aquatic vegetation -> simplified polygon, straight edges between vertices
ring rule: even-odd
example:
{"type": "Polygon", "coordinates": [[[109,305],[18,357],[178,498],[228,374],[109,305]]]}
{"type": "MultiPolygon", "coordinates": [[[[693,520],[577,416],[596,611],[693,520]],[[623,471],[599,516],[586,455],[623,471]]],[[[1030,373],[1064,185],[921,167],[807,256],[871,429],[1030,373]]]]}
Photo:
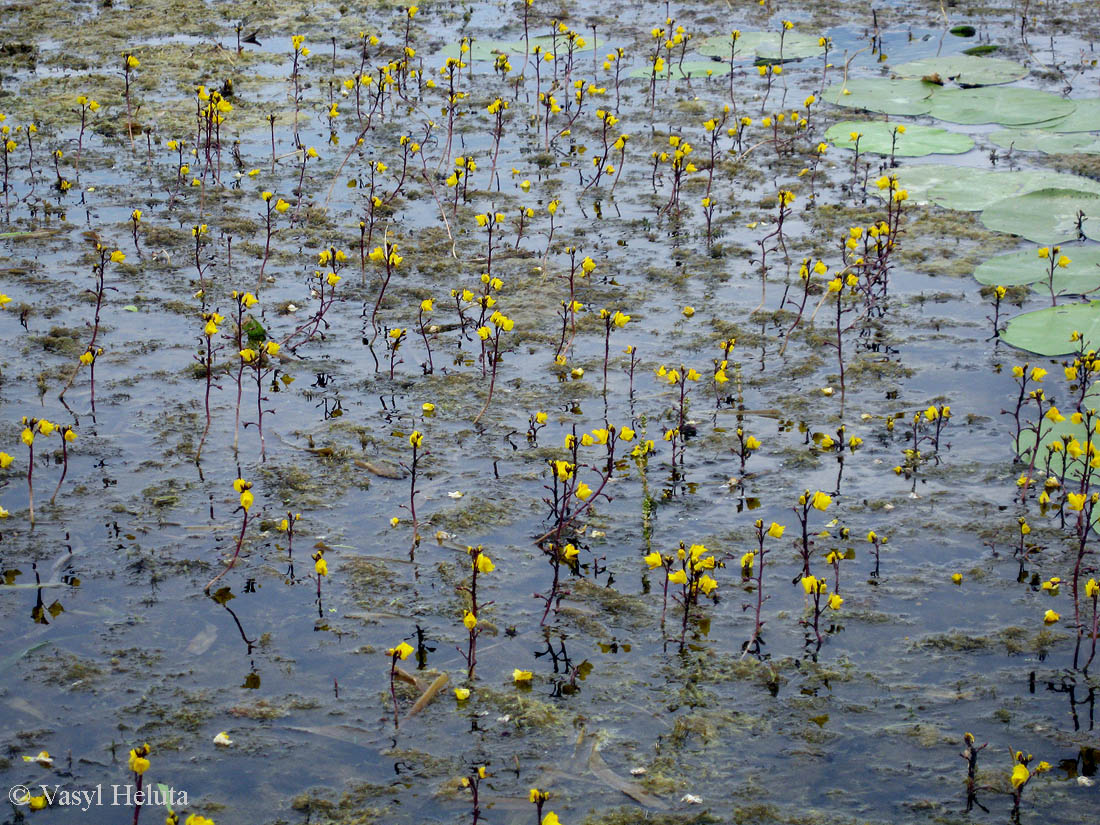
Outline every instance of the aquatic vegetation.
{"type": "MultiPolygon", "coordinates": [[[[1089,43],[1100,35],[1092,8],[1076,2],[1040,19],[1029,8],[937,15],[911,4],[721,8],[701,3],[371,5],[366,24],[348,10],[262,3],[239,12],[203,3],[181,16],[161,0],[73,9],[22,3],[7,10],[1,55],[0,335],[8,452],[0,452],[0,608],[10,630],[0,694],[21,759],[0,762],[11,783],[130,781],[126,815],[199,825],[246,810],[255,821],[451,821],[530,818],[538,822],[947,821],[965,806],[957,740],[964,740],[966,810],[1062,825],[1081,820],[1099,761],[1092,745],[1100,592],[1096,562],[1099,288],[1091,157],[1100,127],[1089,43]],[[168,777],[204,807],[162,799],[168,777]],[[1008,771],[978,746],[1014,747],[1008,771]],[[807,778],[828,763],[831,791],[807,778]]],[[[29,809],[61,808],[38,784],[27,784],[29,809]]]]}

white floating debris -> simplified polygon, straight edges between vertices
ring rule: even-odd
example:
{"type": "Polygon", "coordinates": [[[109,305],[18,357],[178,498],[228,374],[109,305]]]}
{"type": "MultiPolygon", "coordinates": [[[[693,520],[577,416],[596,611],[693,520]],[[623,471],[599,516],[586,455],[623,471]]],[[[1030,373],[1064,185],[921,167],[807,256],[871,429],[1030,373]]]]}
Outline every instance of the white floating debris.
{"type": "Polygon", "coordinates": [[[643,767],[635,767],[630,769],[630,774],[633,776],[642,776],[647,773],[647,769],[643,767]]]}
{"type": "Polygon", "coordinates": [[[1077,784],[1082,787],[1091,787],[1095,784],[1094,780],[1088,777],[1084,776],[1078,776],[1076,780],[1077,784]]]}
{"type": "Polygon", "coordinates": [[[233,745],[233,740],[230,739],[226,731],[223,731],[214,736],[213,743],[218,746],[227,747],[233,745]]]}
{"type": "Polygon", "coordinates": [[[461,499],[465,494],[461,491],[452,491],[448,492],[448,496],[452,499],[461,499]]]}
{"type": "Polygon", "coordinates": [[[701,797],[688,793],[683,796],[680,801],[684,803],[691,804],[701,804],[703,800],[701,797]]]}

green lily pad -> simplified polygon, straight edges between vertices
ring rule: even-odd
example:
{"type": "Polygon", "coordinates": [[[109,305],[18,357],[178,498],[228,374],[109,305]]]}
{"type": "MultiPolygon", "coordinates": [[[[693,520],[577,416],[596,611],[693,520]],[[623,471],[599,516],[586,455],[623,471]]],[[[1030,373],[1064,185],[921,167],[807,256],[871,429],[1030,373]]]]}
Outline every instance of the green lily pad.
{"type": "Polygon", "coordinates": [[[852,132],[860,132],[859,150],[882,155],[890,155],[893,144],[895,156],[917,157],[932,154],[962,154],[973,148],[974,142],[968,136],[933,127],[906,123],[904,133],[898,133],[896,143],[893,143],[894,131],[899,124],[876,121],[845,121],[833,125],[825,132],[825,137],[839,148],[854,149],[856,144],[850,137],[852,132]]]}
{"type": "Polygon", "coordinates": [[[939,87],[918,80],[878,78],[851,78],[844,84],[834,84],[824,91],[823,100],[840,106],[894,115],[918,115],[928,113],[932,108],[932,92],[939,87]]]}
{"type": "Polygon", "coordinates": [[[914,61],[892,68],[893,73],[904,78],[920,78],[932,75],[939,75],[944,81],[951,80],[963,86],[986,86],[1013,82],[1027,76],[1028,72],[1027,68],[1016,62],[1001,58],[986,58],[967,55],[950,55],[952,56],[932,57],[914,61]]]}
{"type": "MultiPolygon", "coordinates": [[[[782,40],[782,50],[780,46],[780,35],[776,32],[742,32],[737,41],[736,59],[751,59],[766,62],[774,62],[804,59],[823,55],[824,51],[817,36],[791,31],[786,32],[782,40]]],[[[698,49],[699,53],[706,56],[723,58],[729,60],[731,37],[727,34],[705,38],[698,49]]]]}
{"type": "Polygon", "coordinates": [[[1036,291],[1049,294],[1052,285],[1055,294],[1076,295],[1089,294],[1100,287],[1100,246],[1067,246],[1061,246],[1060,254],[1070,257],[1071,263],[1065,268],[1056,267],[1052,284],[1048,283],[1049,271],[1049,261],[1038,257],[1036,249],[1028,249],[997,256],[982,263],[975,269],[974,276],[980,284],[1010,286],[1032,284],[1036,291]]]}
{"type": "MultiPolygon", "coordinates": [[[[729,66],[719,61],[686,61],[682,64],[673,63],[671,67],[671,75],[673,79],[680,79],[716,77],[726,77],[729,73],[729,66]]],[[[652,72],[652,64],[646,64],[632,70],[628,76],[632,78],[641,78],[650,79],[652,72]]],[[[658,79],[668,77],[668,67],[666,66],[658,75],[658,79]]]]}
{"type": "Polygon", "coordinates": [[[1052,357],[1066,355],[1076,351],[1081,342],[1070,341],[1071,333],[1078,330],[1087,349],[1094,349],[1100,346],[1100,299],[1085,303],[1061,305],[1022,314],[1011,320],[1002,336],[1002,340],[1011,345],[1044,356],[1052,357]]]}
{"type": "Polygon", "coordinates": [[[1073,99],[1076,107],[1073,112],[1066,116],[1050,122],[1036,125],[1041,128],[1060,133],[1089,132],[1100,131],[1100,99],[1094,98],[1086,99],[1073,99]]]}
{"type": "Polygon", "coordinates": [[[909,183],[913,177],[908,168],[897,171],[900,184],[909,190],[911,200],[932,202],[945,208],[961,211],[981,211],[1004,199],[1046,189],[1061,189],[1100,194],[1100,183],[1083,177],[1049,171],[1032,170],[1022,171],[995,171],[961,167],[949,167],[918,179],[916,188],[909,183]],[[923,190],[919,185],[926,181],[928,185],[923,190]]]}
{"type": "Polygon", "coordinates": [[[1018,151],[1039,151],[1045,154],[1067,154],[1071,153],[1100,154],[1100,139],[1086,132],[1056,133],[1046,129],[1036,129],[1020,130],[1009,129],[997,131],[990,135],[990,140],[997,146],[1018,151]]]}
{"type": "Polygon", "coordinates": [[[994,86],[970,89],[950,89],[942,90],[933,95],[929,112],[935,118],[961,124],[981,124],[1024,125],[1037,123],[1068,115],[1076,108],[1076,103],[1039,90],[1012,86],[994,86]]]}
{"type": "MultiPolygon", "coordinates": [[[[1018,235],[1034,242],[1047,245],[1078,239],[1078,211],[1083,212],[1086,218],[1093,217],[1100,220],[1100,195],[1093,192],[1064,189],[1041,189],[1026,194],[1001,200],[984,209],[980,218],[986,227],[992,230],[1018,235]]],[[[1088,228],[1087,219],[1083,225],[1088,228]]]]}

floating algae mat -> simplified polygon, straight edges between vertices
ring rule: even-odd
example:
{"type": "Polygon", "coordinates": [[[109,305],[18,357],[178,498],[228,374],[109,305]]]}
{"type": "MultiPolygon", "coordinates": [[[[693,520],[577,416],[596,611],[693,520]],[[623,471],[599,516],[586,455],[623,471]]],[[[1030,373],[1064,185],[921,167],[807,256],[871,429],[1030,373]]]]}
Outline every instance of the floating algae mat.
{"type": "Polygon", "coordinates": [[[1088,56],[1100,25],[1088,3],[1040,16],[911,4],[493,3],[397,5],[9,3],[0,22],[0,407],[0,611],[9,643],[0,658],[0,703],[11,822],[349,823],[941,823],[1079,825],[1097,806],[1095,551],[1097,276],[1094,67],[1088,56]]]}

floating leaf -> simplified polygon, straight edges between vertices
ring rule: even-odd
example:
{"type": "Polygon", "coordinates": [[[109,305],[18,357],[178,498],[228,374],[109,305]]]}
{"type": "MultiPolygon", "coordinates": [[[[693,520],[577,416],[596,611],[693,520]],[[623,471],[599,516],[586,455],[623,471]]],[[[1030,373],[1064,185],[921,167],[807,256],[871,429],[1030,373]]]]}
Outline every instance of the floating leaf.
{"type": "MultiPolygon", "coordinates": [[[[823,55],[824,49],[819,43],[819,37],[787,30],[782,39],[782,49],[780,42],[780,34],[776,32],[761,32],[742,32],[737,41],[737,46],[735,55],[737,59],[752,59],[768,62],[776,62],[803,59],[823,55]]],[[[707,56],[718,57],[728,60],[730,53],[731,40],[729,34],[705,38],[699,48],[699,53],[707,56]]]]}
{"type": "Polygon", "coordinates": [[[137,306],[130,304],[131,305],[126,305],[121,308],[125,311],[132,312],[137,312],[139,311],[137,306]]]}
{"type": "Polygon", "coordinates": [[[984,225],[991,230],[1015,234],[1040,244],[1053,244],[1078,238],[1078,212],[1083,212],[1085,217],[1094,216],[1100,218],[1100,195],[1092,192],[1064,189],[1042,189],[1022,195],[1001,200],[989,206],[982,212],[981,219],[984,225]]]}
{"type": "Polygon", "coordinates": [[[1062,305],[1025,313],[1011,320],[1002,336],[1003,341],[1013,346],[1044,356],[1054,357],[1074,353],[1080,344],[1084,343],[1086,349],[1094,349],[1100,346],[1100,299],[1086,303],[1062,305]],[[1070,336],[1075,331],[1081,332],[1082,342],[1070,342],[1070,336]]]}
{"type": "Polygon", "coordinates": [[[910,199],[925,199],[942,207],[962,211],[981,211],[1004,199],[1044,189],[1064,189],[1090,193],[1100,193],[1100,183],[1078,176],[1048,171],[994,171],[960,167],[947,167],[940,180],[933,180],[931,186],[921,194],[914,195],[914,189],[909,182],[910,176],[907,170],[898,170],[899,182],[910,191],[910,199]]]}
{"type": "Polygon", "coordinates": [[[1100,139],[1086,132],[1054,133],[1050,129],[1038,129],[1018,130],[1010,129],[997,131],[990,135],[990,140],[997,146],[1018,151],[1040,151],[1046,154],[1066,154],[1071,153],[1100,154],[1100,139]]]}
{"type": "Polygon", "coordinates": [[[902,78],[920,78],[931,75],[937,75],[946,80],[952,80],[963,86],[983,86],[1010,83],[1028,75],[1027,67],[1010,60],[999,58],[985,58],[967,55],[950,55],[952,56],[930,57],[910,62],[892,68],[893,73],[902,78]]]}
{"type": "Polygon", "coordinates": [[[1075,109],[1076,103],[1048,93],[1030,88],[996,86],[971,89],[945,89],[933,95],[929,114],[939,119],[962,124],[975,124],[996,123],[1004,125],[1023,125],[1037,123],[1068,115],[1075,109]]]}
{"type": "Polygon", "coordinates": [[[986,55],[994,53],[1000,49],[1000,46],[995,44],[983,44],[965,49],[962,53],[966,55],[979,56],[986,55]]]}
{"type": "MultiPolygon", "coordinates": [[[[1048,292],[1049,260],[1039,258],[1034,248],[1028,249],[997,256],[982,263],[975,269],[974,276],[980,284],[1010,286],[1032,284],[1037,291],[1048,292]]],[[[1087,294],[1100,287],[1100,246],[1061,246],[1061,253],[1072,260],[1067,268],[1056,267],[1053,284],[1055,294],[1087,294]]]]}
{"type": "Polygon", "coordinates": [[[932,92],[939,87],[916,79],[852,78],[844,84],[834,84],[824,91],[823,100],[841,106],[894,115],[918,115],[928,113],[932,107],[932,92]]]}
{"type": "Polygon", "coordinates": [[[976,28],[971,25],[964,24],[955,26],[949,29],[949,33],[956,36],[967,38],[972,37],[976,35],[976,28]]]}
{"type": "Polygon", "coordinates": [[[894,155],[913,157],[934,154],[962,154],[973,148],[974,142],[968,136],[933,127],[906,123],[904,133],[898,133],[894,144],[894,132],[899,124],[876,121],[846,121],[832,125],[824,136],[839,148],[854,149],[856,143],[849,137],[852,132],[860,132],[859,150],[889,156],[894,145],[894,155]]]}
{"type": "Polygon", "coordinates": [[[1075,110],[1066,116],[1050,122],[1037,125],[1044,129],[1059,133],[1067,133],[1100,131],[1100,99],[1094,98],[1074,99],[1075,110]]]}
{"type": "MultiPolygon", "coordinates": [[[[717,77],[723,77],[729,75],[729,66],[725,62],[713,61],[686,61],[682,64],[674,63],[667,65],[657,76],[659,80],[668,76],[671,67],[671,78],[678,79],[717,77]]],[[[628,77],[649,79],[652,75],[652,64],[647,64],[636,68],[629,73],[628,77]]]]}

